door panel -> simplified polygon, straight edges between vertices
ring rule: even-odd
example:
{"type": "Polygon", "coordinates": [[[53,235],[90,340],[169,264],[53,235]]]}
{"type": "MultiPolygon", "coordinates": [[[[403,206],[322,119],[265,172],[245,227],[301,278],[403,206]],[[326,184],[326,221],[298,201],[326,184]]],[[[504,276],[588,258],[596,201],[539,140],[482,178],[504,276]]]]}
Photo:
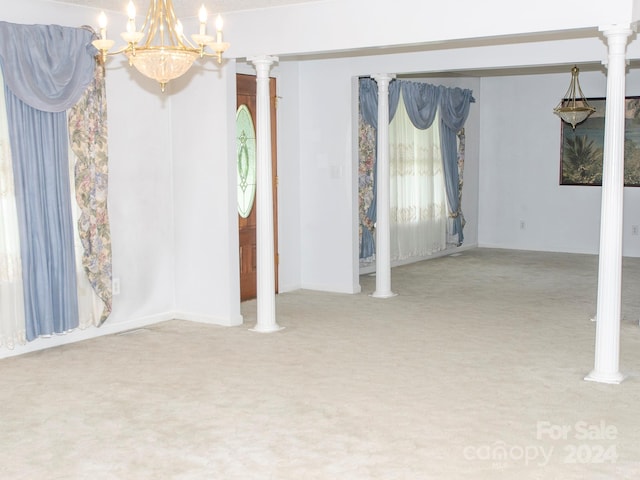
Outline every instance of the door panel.
{"type": "MultiPolygon", "coordinates": [[[[255,298],[257,293],[256,220],[256,208],[261,208],[254,202],[249,214],[245,211],[243,215],[238,214],[239,232],[240,285],[241,301],[255,298]]],[[[276,167],[277,163],[276,150],[275,79],[270,78],[270,97],[272,152],[272,174],[274,213],[274,227],[275,289],[278,293],[277,232],[277,194],[276,167]]],[[[246,105],[255,126],[256,114],[256,76],[237,74],[237,108],[246,105]]],[[[246,167],[245,158],[237,157],[239,170],[243,172],[246,167]]],[[[238,173],[239,178],[245,174],[238,173]]],[[[240,136],[243,132],[236,132],[240,136]]]]}

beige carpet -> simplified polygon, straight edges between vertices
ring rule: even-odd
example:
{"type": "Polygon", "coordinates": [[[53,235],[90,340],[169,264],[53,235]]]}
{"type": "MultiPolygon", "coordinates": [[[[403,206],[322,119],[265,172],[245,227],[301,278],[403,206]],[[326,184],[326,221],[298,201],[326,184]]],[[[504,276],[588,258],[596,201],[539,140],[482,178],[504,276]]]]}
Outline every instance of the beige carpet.
{"type": "Polygon", "coordinates": [[[231,329],[173,320],[144,330],[82,342],[0,361],[0,479],[204,479],[243,480],[333,479],[640,479],[640,297],[640,259],[625,259],[621,356],[621,369],[631,377],[618,387],[583,381],[593,364],[597,259],[592,256],[479,249],[392,270],[394,298],[382,300],[367,296],[375,289],[375,277],[363,276],[360,296],[300,291],[277,296],[278,322],[287,329],[270,335],[248,331],[255,321],[255,301],[243,304],[244,326],[231,329]]]}

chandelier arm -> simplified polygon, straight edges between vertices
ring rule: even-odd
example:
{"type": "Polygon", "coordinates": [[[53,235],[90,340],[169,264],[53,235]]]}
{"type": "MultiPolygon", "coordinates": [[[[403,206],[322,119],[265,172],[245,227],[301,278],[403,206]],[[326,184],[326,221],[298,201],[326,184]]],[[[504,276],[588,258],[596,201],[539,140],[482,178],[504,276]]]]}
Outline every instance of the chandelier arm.
{"type": "Polygon", "coordinates": [[[206,47],[204,46],[203,45],[200,51],[200,57],[203,58],[216,58],[219,64],[220,63],[222,62],[222,54],[226,48],[223,50],[214,50],[214,53],[210,53],[203,49],[206,47]]]}
{"type": "Polygon", "coordinates": [[[575,79],[573,79],[570,84],[570,86],[566,94],[565,95],[564,100],[569,101],[572,107],[575,107],[576,94],[575,87],[575,79]]]}
{"type": "Polygon", "coordinates": [[[177,43],[178,46],[185,46],[182,41],[175,28],[178,22],[173,6],[172,0],[162,0],[163,3],[167,27],[169,31],[168,32],[168,39],[171,44],[177,43]]]}
{"type": "Polygon", "coordinates": [[[187,37],[183,35],[182,40],[180,43],[182,47],[183,47],[187,49],[192,49],[199,50],[201,49],[199,45],[193,44],[189,41],[187,37]]]}
{"type": "MultiPolygon", "coordinates": [[[[148,27],[148,32],[144,44],[138,46],[140,47],[147,48],[151,46],[154,38],[156,37],[159,26],[155,21],[156,17],[155,13],[158,9],[158,0],[151,0],[145,21],[140,31],[144,32],[148,27]]],[[[160,22],[162,17],[157,17],[160,22]]]]}
{"type": "Polygon", "coordinates": [[[130,44],[128,44],[115,51],[110,51],[106,53],[106,55],[111,56],[119,55],[120,54],[124,53],[128,50],[132,49],[132,45],[130,44]]]}
{"type": "Polygon", "coordinates": [[[583,106],[590,108],[592,108],[587,101],[587,100],[581,88],[579,83],[577,83],[577,87],[579,95],[577,98],[581,99],[583,103],[583,106]]]}

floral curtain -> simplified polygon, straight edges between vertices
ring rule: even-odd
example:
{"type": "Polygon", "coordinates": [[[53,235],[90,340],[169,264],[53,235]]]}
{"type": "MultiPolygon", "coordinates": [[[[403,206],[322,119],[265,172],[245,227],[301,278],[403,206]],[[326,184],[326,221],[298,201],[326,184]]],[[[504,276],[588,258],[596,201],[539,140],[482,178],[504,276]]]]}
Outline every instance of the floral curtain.
{"type": "Polygon", "coordinates": [[[75,169],[75,197],[81,213],[77,221],[77,231],[82,244],[82,265],[91,286],[103,303],[103,311],[99,318],[90,322],[100,326],[108,317],[112,308],[112,273],[111,240],[107,206],[108,174],[107,116],[104,71],[103,65],[98,65],[95,71],[95,77],[78,103],[72,107],[68,113],[69,135],[72,153],[76,156],[75,169]]]}
{"type": "Polygon", "coordinates": [[[372,204],[375,200],[374,195],[375,195],[374,184],[375,179],[376,139],[376,129],[369,124],[363,121],[361,114],[359,120],[359,181],[358,185],[359,201],[359,233],[360,259],[365,262],[369,262],[374,260],[375,250],[374,240],[375,236],[374,226],[374,222],[369,214],[372,204]]]}
{"type": "MultiPolygon", "coordinates": [[[[461,223],[463,230],[466,223],[462,208],[462,198],[464,179],[465,147],[465,129],[463,128],[457,133],[458,145],[458,153],[457,157],[458,171],[458,193],[459,215],[461,219],[461,223]]],[[[460,242],[457,234],[450,237],[452,237],[448,242],[458,245],[460,242]]],[[[449,231],[453,233],[453,219],[451,219],[449,231]]]]}

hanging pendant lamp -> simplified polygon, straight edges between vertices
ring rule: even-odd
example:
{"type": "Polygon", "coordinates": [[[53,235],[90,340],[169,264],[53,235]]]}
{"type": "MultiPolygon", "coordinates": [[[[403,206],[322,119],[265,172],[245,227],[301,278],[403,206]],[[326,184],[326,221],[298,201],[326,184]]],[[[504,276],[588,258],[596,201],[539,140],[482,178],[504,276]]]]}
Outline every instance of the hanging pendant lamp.
{"type": "Polygon", "coordinates": [[[564,121],[570,124],[575,129],[576,125],[587,119],[587,118],[597,110],[588,103],[581,89],[578,78],[579,70],[577,66],[574,66],[571,71],[572,75],[571,81],[568,89],[561,101],[554,109],[554,113],[558,115],[564,121]]]}

